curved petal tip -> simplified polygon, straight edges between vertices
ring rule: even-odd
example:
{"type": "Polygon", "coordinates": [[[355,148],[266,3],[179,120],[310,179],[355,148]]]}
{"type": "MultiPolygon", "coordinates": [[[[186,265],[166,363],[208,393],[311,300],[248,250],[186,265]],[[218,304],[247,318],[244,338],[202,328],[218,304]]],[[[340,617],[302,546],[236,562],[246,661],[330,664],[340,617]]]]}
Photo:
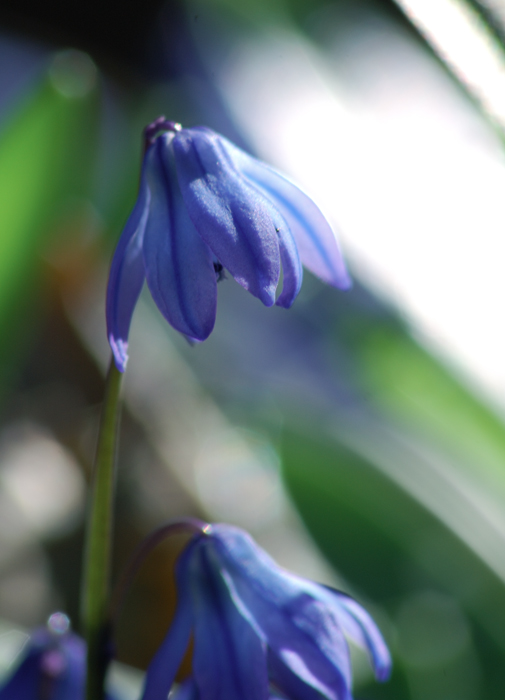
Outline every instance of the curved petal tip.
{"type": "Polygon", "coordinates": [[[374,669],[375,674],[376,678],[379,682],[383,682],[388,681],[390,677],[392,672],[392,660],[389,651],[385,645],[384,645],[379,655],[375,658],[374,669]]]}

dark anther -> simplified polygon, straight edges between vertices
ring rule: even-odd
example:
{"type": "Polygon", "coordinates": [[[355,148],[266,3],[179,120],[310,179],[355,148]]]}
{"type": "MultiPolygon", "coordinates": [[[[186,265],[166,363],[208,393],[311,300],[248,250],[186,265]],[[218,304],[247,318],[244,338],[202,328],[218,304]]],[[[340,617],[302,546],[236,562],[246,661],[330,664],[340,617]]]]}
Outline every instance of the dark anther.
{"type": "Polygon", "coordinates": [[[216,274],[217,280],[219,282],[225,279],[225,272],[223,266],[220,262],[216,261],[212,264],[214,265],[214,270],[216,274]]]}

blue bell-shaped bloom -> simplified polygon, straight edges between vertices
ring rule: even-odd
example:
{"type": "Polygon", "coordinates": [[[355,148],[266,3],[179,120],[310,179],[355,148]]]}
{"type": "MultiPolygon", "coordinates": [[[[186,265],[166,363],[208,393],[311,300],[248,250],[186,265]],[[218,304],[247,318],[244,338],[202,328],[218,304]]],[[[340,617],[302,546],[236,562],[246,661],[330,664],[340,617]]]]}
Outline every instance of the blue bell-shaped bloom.
{"type": "Polygon", "coordinates": [[[145,279],[155,302],[165,318],[174,328],[193,340],[204,341],[214,328],[216,314],[217,284],[225,269],[247,290],[268,306],[275,304],[288,308],[297,296],[302,282],[302,264],[327,283],[342,289],[350,287],[350,280],[333,230],[315,203],[296,186],[273,169],[242,151],[222,136],[205,127],[184,128],[160,118],[146,129],[146,145],[138,198],[120,239],[111,266],[107,296],[107,316],[108,336],[118,369],[124,371],[127,359],[128,334],[133,312],[145,279]],[[282,269],[283,279],[282,292],[275,298],[282,269]]]}
{"type": "MultiPolygon", "coordinates": [[[[200,700],[201,697],[193,677],[190,677],[180,684],[176,691],[170,695],[170,700],[200,700]]],[[[267,696],[267,700],[284,700],[286,699],[274,692],[270,692],[267,696]]]]}
{"type": "MultiPolygon", "coordinates": [[[[86,650],[85,641],[69,631],[69,619],[62,613],[55,613],[49,617],[47,627],[38,629],[33,632],[22,653],[20,661],[12,674],[0,688],[0,700],[85,700],[86,650]]],[[[109,696],[107,700],[115,700],[109,696]]]]}
{"type": "Polygon", "coordinates": [[[295,700],[351,700],[351,667],[346,636],[366,649],[378,680],[387,680],[392,663],[387,647],[377,627],[366,611],[349,596],[291,574],[282,569],[244,532],[234,527],[220,524],[206,527],[203,532],[192,539],[178,560],[176,571],[178,602],[174,619],[166,637],[147,671],[143,700],[165,700],[192,635],[194,643],[191,678],[180,686],[175,697],[179,700],[271,700],[277,696],[295,700]]]}

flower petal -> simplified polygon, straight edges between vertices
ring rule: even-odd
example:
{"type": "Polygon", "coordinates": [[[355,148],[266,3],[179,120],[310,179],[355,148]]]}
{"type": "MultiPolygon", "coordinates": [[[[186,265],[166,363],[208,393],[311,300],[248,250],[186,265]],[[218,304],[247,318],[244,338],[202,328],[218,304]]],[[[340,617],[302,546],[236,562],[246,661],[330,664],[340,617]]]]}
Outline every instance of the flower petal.
{"type": "Polygon", "coordinates": [[[194,550],[198,545],[198,540],[194,540],[183,552],[179,558],[176,567],[176,578],[178,598],[174,619],[165,638],[149,666],[146,673],[142,700],[166,700],[189,643],[193,619],[193,615],[190,588],[190,571],[189,567],[194,550]]]}
{"type": "Polygon", "coordinates": [[[85,692],[86,650],[84,641],[73,634],[66,634],[60,648],[64,651],[65,665],[65,670],[54,685],[53,695],[51,695],[51,700],[67,700],[72,697],[78,700],[84,698],[85,692]]]}
{"type": "Polygon", "coordinates": [[[320,691],[330,700],[345,700],[351,684],[351,671],[348,647],[337,619],[332,610],[306,592],[297,579],[282,571],[253,541],[247,534],[231,526],[213,525],[211,535],[214,545],[213,549],[223,571],[223,576],[238,608],[244,608],[252,619],[276,657],[302,681],[310,687],[320,691]]]}
{"type": "MultiPolygon", "coordinates": [[[[269,663],[269,673],[272,683],[284,693],[291,700],[322,700],[324,698],[333,697],[327,695],[326,690],[308,670],[305,666],[302,659],[292,659],[292,669],[288,666],[275,654],[269,649],[268,659],[269,663]],[[303,678],[308,676],[307,681],[303,678]]],[[[342,696],[339,695],[339,700],[352,700],[349,690],[344,684],[342,691],[342,696]]]]}
{"type": "Polygon", "coordinates": [[[30,648],[29,654],[23,660],[14,673],[0,690],[0,700],[27,700],[31,698],[36,699],[40,680],[40,652],[30,648]]]}
{"type": "MultiPolygon", "coordinates": [[[[0,700],[37,700],[43,696],[54,700],[84,700],[85,688],[85,666],[86,650],[84,641],[76,635],[70,633],[59,636],[52,634],[44,627],[34,631],[23,652],[20,664],[0,691],[0,700]]],[[[108,694],[106,699],[111,700],[108,694]]]]}
{"type": "Polygon", "coordinates": [[[134,309],[141,291],[145,279],[142,247],[145,225],[149,211],[150,194],[143,171],[141,179],[138,197],[133,210],[129,217],[119,241],[111,265],[108,283],[106,306],[107,330],[108,337],[117,367],[123,373],[127,362],[128,335],[134,309]]]}
{"type": "Polygon", "coordinates": [[[181,683],[178,688],[173,695],[170,696],[170,700],[200,700],[200,696],[197,688],[193,678],[191,677],[181,683]]]}
{"type": "Polygon", "coordinates": [[[289,696],[296,687],[305,688],[303,698],[315,696],[314,690],[330,700],[346,700],[350,698],[351,670],[348,646],[336,619],[324,606],[320,605],[308,596],[299,595],[296,599],[292,599],[284,606],[275,604],[259,595],[237,577],[233,579],[238,595],[265,636],[269,647],[278,661],[276,677],[280,678],[283,666],[287,671],[281,675],[285,682],[292,673],[296,678],[284,689],[289,696]]]}
{"type": "Polygon", "coordinates": [[[278,226],[279,215],[256,187],[251,186],[237,169],[223,146],[223,138],[203,126],[177,132],[173,141],[179,184],[190,216],[200,235],[221,263],[241,285],[269,307],[275,302],[275,294],[280,272],[279,242],[276,233],[278,226]]]}
{"type": "Polygon", "coordinates": [[[283,273],[283,286],[282,291],[275,304],[284,308],[289,308],[293,303],[300,290],[303,278],[303,271],[298,252],[297,247],[291,232],[287,225],[280,224],[278,232],[280,251],[283,273]]]}
{"type": "MultiPolygon", "coordinates": [[[[313,617],[317,620],[311,605],[303,601],[307,600],[327,611],[328,617],[324,624],[336,625],[335,633],[337,641],[341,639],[340,630],[347,635],[368,652],[378,680],[387,680],[391,670],[391,657],[385,641],[375,623],[367,612],[352,598],[338,591],[283,571],[251,538],[236,528],[224,525],[212,525],[212,531],[221,545],[221,565],[225,568],[237,589],[237,595],[245,607],[250,608],[243,599],[241,591],[255,591],[250,596],[251,601],[256,597],[259,602],[253,603],[258,611],[263,604],[270,604],[285,611],[293,609],[292,617],[295,623],[299,618],[301,627],[313,617]],[[255,572],[254,578],[250,576],[250,570],[255,572]]],[[[335,662],[340,664],[338,653],[335,662]]],[[[271,619],[266,613],[264,619],[271,619]]],[[[345,668],[345,658],[341,667],[345,668]]]]}
{"type": "Polygon", "coordinates": [[[321,599],[333,608],[345,633],[360,646],[368,651],[378,681],[384,681],[388,679],[391,672],[392,660],[387,646],[378,628],[372,618],[361,605],[351,597],[329,587],[313,584],[315,588],[321,589],[322,593],[321,599]]]}
{"type": "Polygon", "coordinates": [[[226,586],[220,576],[219,571],[208,562],[208,552],[202,547],[200,551],[199,571],[194,580],[196,595],[193,670],[201,700],[268,700],[268,681],[265,645],[249,622],[242,616],[231,600],[226,586]]]}
{"type": "Polygon", "coordinates": [[[147,282],[154,300],[162,314],[175,329],[195,340],[205,340],[213,329],[216,315],[217,293],[217,284],[211,252],[197,232],[189,217],[179,189],[175,168],[172,141],[173,134],[165,134],[157,138],[146,154],[146,177],[151,196],[149,215],[146,223],[144,239],[144,257],[147,282]]]}
{"type": "Polygon", "coordinates": [[[254,158],[237,147],[226,139],[221,138],[223,147],[229,155],[236,167],[270,199],[288,223],[296,241],[301,259],[304,266],[327,283],[342,289],[350,288],[351,283],[336,236],[328,222],[316,204],[304,192],[282,175],[264,163],[254,158]]]}

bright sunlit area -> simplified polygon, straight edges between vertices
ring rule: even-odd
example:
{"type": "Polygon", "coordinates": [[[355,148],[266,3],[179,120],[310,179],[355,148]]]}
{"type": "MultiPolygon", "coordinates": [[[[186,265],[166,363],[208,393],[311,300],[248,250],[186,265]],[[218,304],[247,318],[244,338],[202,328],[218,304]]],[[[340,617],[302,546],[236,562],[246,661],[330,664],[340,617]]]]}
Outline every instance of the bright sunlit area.
{"type": "MultiPolygon", "coordinates": [[[[359,8],[348,2],[342,10],[330,5],[310,15],[310,39],[292,28],[272,26],[260,34],[230,41],[229,55],[217,65],[218,83],[230,107],[262,158],[267,158],[314,194],[338,229],[353,271],[402,312],[425,343],[449,363],[455,363],[469,382],[489,396],[503,410],[505,391],[505,335],[500,321],[505,280],[501,272],[505,245],[500,197],[505,183],[505,165],[500,136],[453,77],[441,68],[440,62],[406,27],[381,15],[377,6],[359,8]]],[[[451,12],[447,15],[432,4],[435,35],[447,36],[457,60],[465,47],[470,67],[478,57],[474,83],[494,70],[492,82],[485,86],[497,104],[505,89],[505,64],[496,67],[483,49],[474,57],[471,28],[459,37],[451,12]]]]}

